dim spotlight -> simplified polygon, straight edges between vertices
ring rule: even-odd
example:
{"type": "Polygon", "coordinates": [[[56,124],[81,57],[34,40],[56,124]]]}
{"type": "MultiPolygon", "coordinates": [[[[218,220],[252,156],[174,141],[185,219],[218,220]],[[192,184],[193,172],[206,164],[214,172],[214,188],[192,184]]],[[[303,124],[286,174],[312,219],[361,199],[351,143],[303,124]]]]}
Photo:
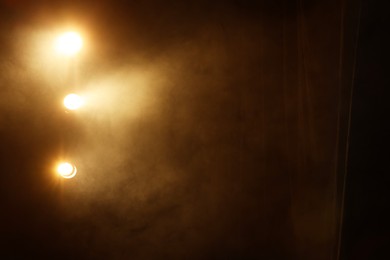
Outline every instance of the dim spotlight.
{"type": "Polygon", "coordinates": [[[56,42],[55,47],[58,53],[68,56],[71,56],[75,54],[81,50],[83,43],[82,39],[79,34],[78,34],[74,32],[66,32],[57,38],[56,42]]]}
{"type": "Polygon", "coordinates": [[[64,162],[59,164],[58,163],[57,169],[57,173],[64,178],[68,178],[66,179],[72,178],[76,175],[77,171],[76,166],[68,162],[64,162]]]}
{"type": "Polygon", "coordinates": [[[64,98],[64,102],[63,102],[65,107],[70,110],[74,110],[78,109],[84,104],[84,100],[78,95],[73,93],[68,95],[64,98]]]}

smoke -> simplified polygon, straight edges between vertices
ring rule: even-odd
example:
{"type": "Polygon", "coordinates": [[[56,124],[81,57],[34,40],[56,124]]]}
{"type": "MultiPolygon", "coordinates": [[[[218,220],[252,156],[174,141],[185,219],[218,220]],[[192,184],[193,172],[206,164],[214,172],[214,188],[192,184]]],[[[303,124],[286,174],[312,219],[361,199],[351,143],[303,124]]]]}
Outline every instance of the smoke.
{"type": "MultiPolygon", "coordinates": [[[[52,54],[50,46],[58,31],[53,21],[45,23],[48,27],[21,26],[15,30],[15,64],[4,70],[16,88],[9,91],[9,96],[3,94],[4,105],[21,110],[12,114],[15,118],[26,112],[36,123],[28,138],[42,133],[39,140],[43,141],[50,136],[46,150],[40,157],[46,163],[56,161],[58,157],[69,159],[78,167],[78,174],[72,180],[60,181],[51,175],[50,181],[61,190],[57,201],[58,219],[62,226],[60,240],[63,248],[89,256],[108,256],[118,258],[130,255],[141,258],[159,254],[189,256],[186,247],[201,252],[213,251],[213,244],[229,244],[235,241],[218,242],[236,221],[230,201],[235,205],[242,199],[235,184],[238,154],[240,127],[234,123],[239,115],[239,100],[237,96],[248,75],[245,60],[257,54],[246,51],[256,45],[256,37],[250,36],[253,29],[249,21],[244,20],[234,24],[227,22],[228,13],[212,11],[204,12],[199,6],[192,14],[185,5],[169,11],[155,21],[149,20],[155,13],[144,10],[145,18],[133,18],[138,24],[128,26],[113,22],[108,29],[102,23],[82,30],[86,32],[85,52],[72,61],[52,54]],[[64,113],[60,99],[69,91],[79,93],[86,98],[86,106],[74,113],[64,113]],[[184,8],[189,16],[179,14],[184,8]],[[100,25],[107,30],[99,34],[100,25]],[[205,20],[192,18],[200,16],[200,11],[205,20]],[[220,18],[229,24],[219,23],[220,18]]],[[[190,257],[196,257],[197,253],[192,252],[190,257]]],[[[42,21],[35,24],[42,26],[42,21]]]]}
{"type": "MultiPolygon", "coordinates": [[[[86,106],[74,118],[79,121],[77,128],[84,137],[71,148],[79,170],[78,177],[64,187],[63,212],[72,223],[84,223],[91,232],[81,239],[96,250],[91,255],[108,255],[120,258],[129,254],[141,258],[161,254],[188,256],[185,248],[191,247],[202,252],[212,250],[212,243],[235,243],[234,241],[214,242],[223,239],[224,234],[237,219],[226,199],[236,205],[238,193],[235,183],[238,155],[236,151],[240,144],[239,125],[231,124],[239,117],[237,95],[247,76],[242,61],[257,53],[234,54],[234,48],[244,49],[256,42],[238,42],[244,46],[230,46],[232,39],[225,31],[222,24],[202,22],[198,25],[192,25],[192,33],[182,37],[180,32],[158,37],[158,53],[154,47],[155,34],[144,35],[143,43],[148,43],[142,48],[127,50],[120,60],[102,60],[93,64],[107,68],[97,73],[90,71],[80,90],[86,98],[86,106]]],[[[238,26],[231,28],[236,36],[248,34],[238,26]]],[[[80,62],[78,76],[82,75],[82,62],[80,62]]],[[[78,230],[64,236],[75,237],[78,230]]],[[[191,253],[191,257],[196,257],[197,253],[191,253]]]]}
{"type": "MultiPolygon", "coordinates": [[[[26,10],[18,14],[25,19],[7,30],[6,58],[0,62],[1,81],[0,118],[2,135],[9,139],[3,147],[14,147],[13,156],[23,158],[16,161],[29,176],[24,185],[35,187],[29,194],[40,194],[34,201],[45,201],[40,208],[54,213],[34,222],[35,226],[44,226],[44,220],[57,221],[53,251],[70,252],[70,257],[151,259],[156,258],[232,258],[273,255],[267,258],[283,258],[294,250],[295,236],[300,236],[302,249],[307,247],[305,238],[309,236],[314,253],[329,251],[331,203],[328,196],[331,192],[329,168],[323,169],[321,183],[306,176],[312,176],[308,161],[317,167],[324,165],[331,167],[333,142],[325,140],[318,144],[329,148],[320,163],[314,160],[307,140],[302,137],[313,129],[320,135],[320,122],[306,129],[304,107],[305,103],[298,66],[295,5],[286,10],[286,23],[278,3],[267,1],[257,4],[250,1],[231,2],[187,1],[166,3],[166,1],[121,3],[113,5],[98,0],[96,4],[80,3],[64,9],[60,6],[38,8],[30,16],[26,10]],[[51,46],[56,35],[64,29],[78,30],[84,37],[84,49],[75,59],[54,55],[51,46]],[[74,179],[60,180],[52,171],[52,165],[59,159],[71,160],[79,171],[74,179]],[[62,100],[71,91],[85,97],[85,106],[74,112],[64,111],[62,100]],[[306,219],[318,219],[307,224],[306,219]],[[287,45],[285,39],[292,39],[287,45]]],[[[321,131],[333,131],[335,114],[327,111],[326,126],[321,131]]],[[[315,79],[333,86],[333,73],[315,79]]],[[[325,108],[334,104],[333,95],[321,102],[325,108]]],[[[327,53],[315,52],[316,59],[320,65],[327,53]]],[[[337,37],[328,38],[339,44],[337,37]]],[[[325,62],[330,69],[333,61],[325,62]]]]}

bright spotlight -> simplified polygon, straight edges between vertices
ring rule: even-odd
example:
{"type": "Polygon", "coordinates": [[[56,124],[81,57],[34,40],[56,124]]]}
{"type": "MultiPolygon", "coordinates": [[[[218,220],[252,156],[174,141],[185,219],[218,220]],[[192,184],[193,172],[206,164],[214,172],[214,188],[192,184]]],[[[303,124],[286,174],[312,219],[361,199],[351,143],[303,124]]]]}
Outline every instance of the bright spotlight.
{"type": "Polygon", "coordinates": [[[70,110],[75,110],[79,108],[84,104],[84,100],[79,95],[75,94],[71,93],[73,94],[70,94],[65,97],[63,102],[65,107],[70,110]]]}
{"type": "Polygon", "coordinates": [[[71,56],[75,54],[81,50],[83,43],[81,36],[78,33],[74,32],[66,32],[57,38],[55,46],[55,49],[60,53],[67,56],[71,56]]]}
{"type": "Polygon", "coordinates": [[[59,164],[58,163],[57,169],[57,173],[64,178],[65,178],[69,179],[74,177],[75,176],[77,172],[77,168],[72,164],[68,162],[64,162],[59,164]]]}

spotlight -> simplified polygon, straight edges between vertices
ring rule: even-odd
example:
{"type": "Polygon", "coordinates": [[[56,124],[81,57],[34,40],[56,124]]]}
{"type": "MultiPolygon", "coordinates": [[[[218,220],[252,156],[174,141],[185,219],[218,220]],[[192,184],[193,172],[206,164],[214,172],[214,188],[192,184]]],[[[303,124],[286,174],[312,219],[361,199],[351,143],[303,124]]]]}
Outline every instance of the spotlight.
{"type": "Polygon", "coordinates": [[[57,38],[55,46],[55,48],[57,52],[66,56],[71,56],[75,54],[81,50],[83,43],[83,41],[81,37],[78,33],[74,32],[66,32],[57,38]]]}
{"type": "Polygon", "coordinates": [[[65,107],[70,110],[76,110],[80,108],[84,103],[84,102],[83,98],[76,94],[72,94],[74,93],[70,94],[69,94],[65,97],[63,102],[65,107]]]}
{"type": "Polygon", "coordinates": [[[56,168],[58,174],[64,178],[65,178],[69,179],[74,177],[76,175],[77,171],[77,170],[76,166],[68,162],[63,162],[59,164],[58,163],[57,170],[56,168]]]}

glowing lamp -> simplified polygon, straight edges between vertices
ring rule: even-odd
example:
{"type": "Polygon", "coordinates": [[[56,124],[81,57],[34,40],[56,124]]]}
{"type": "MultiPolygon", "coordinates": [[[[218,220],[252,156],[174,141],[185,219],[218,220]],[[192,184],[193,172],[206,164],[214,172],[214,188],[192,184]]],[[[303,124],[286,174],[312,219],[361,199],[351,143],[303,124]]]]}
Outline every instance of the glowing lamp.
{"type": "Polygon", "coordinates": [[[76,110],[80,108],[84,103],[84,102],[83,98],[76,94],[72,94],[74,93],[67,95],[64,99],[63,103],[66,108],[70,110],[76,110]]]}
{"type": "Polygon", "coordinates": [[[76,175],[77,171],[77,170],[76,166],[68,162],[63,162],[59,164],[58,163],[57,170],[56,168],[58,174],[64,178],[65,178],[69,179],[74,177],[76,175]]]}
{"type": "Polygon", "coordinates": [[[74,32],[66,32],[58,37],[55,44],[55,48],[57,52],[66,56],[71,56],[79,52],[81,49],[83,45],[83,41],[81,37],[78,33],[74,32]]]}

